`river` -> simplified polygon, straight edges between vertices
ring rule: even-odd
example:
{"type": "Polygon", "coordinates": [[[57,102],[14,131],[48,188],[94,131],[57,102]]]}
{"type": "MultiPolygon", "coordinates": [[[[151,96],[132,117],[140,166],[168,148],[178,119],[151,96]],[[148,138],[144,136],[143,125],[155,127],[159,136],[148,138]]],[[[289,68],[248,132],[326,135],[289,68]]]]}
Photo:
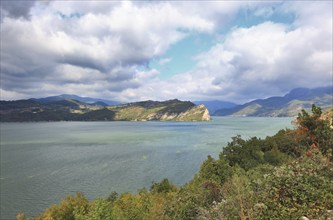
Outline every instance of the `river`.
{"type": "Polygon", "coordinates": [[[112,191],[123,192],[127,191],[134,192],[143,187],[149,188],[152,182],[167,178],[177,185],[181,185],[189,181],[199,169],[201,163],[210,155],[217,157],[222,148],[230,141],[232,137],[238,134],[245,138],[253,136],[263,137],[274,134],[280,129],[292,127],[291,122],[293,118],[277,118],[213,117],[212,121],[208,122],[51,122],[29,123],[1,123],[1,219],[15,219],[17,212],[22,212],[31,217],[36,215],[52,204],[57,203],[65,196],[77,192],[82,192],[90,199],[108,196],[112,191]]]}

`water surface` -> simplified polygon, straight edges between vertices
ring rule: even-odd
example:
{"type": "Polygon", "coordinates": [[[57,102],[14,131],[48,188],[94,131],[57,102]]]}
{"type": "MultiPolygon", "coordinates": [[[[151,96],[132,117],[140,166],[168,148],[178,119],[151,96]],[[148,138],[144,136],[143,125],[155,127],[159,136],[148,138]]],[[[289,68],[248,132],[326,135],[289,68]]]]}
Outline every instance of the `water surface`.
{"type": "Polygon", "coordinates": [[[263,137],[273,134],[282,128],[291,127],[291,118],[245,118],[213,117],[212,122],[52,122],[30,123],[1,123],[1,219],[14,219],[18,212],[23,212],[28,216],[34,216],[52,204],[57,203],[65,196],[77,192],[83,192],[89,199],[108,196],[112,191],[123,192],[127,191],[134,192],[141,188],[150,186],[152,181],[158,181],[166,177],[177,185],[181,185],[189,181],[198,170],[202,162],[209,154],[215,157],[233,136],[240,134],[246,138],[253,136],[263,137]]]}

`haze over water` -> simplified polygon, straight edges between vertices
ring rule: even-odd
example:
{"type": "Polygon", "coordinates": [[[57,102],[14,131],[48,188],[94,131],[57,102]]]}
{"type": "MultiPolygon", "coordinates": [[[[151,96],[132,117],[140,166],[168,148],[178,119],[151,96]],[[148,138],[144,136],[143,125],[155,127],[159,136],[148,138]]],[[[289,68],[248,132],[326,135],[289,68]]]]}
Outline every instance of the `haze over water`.
{"type": "Polygon", "coordinates": [[[65,196],[77,192],[83,192],[89,199],[108,196],[113,190],[119,193],[127,191],[134,192],[143,187],[149,188],[152,182],[167,178],[177,185],[181,185],[189,181],[199,169],[201,163],[210,155],[217,157],[222,148],[230,141],[233,136],[239,134],[246,138],[253,136],[262,137],[276,133],[280,129],[291,127],[291,118],[241,118],[213,117],[212,122],[55,122],[33,123],[1,123],[1,219],[13,219],[19,211],[29,216],[34,216],[52,204],[57,203],[65,196]]]}

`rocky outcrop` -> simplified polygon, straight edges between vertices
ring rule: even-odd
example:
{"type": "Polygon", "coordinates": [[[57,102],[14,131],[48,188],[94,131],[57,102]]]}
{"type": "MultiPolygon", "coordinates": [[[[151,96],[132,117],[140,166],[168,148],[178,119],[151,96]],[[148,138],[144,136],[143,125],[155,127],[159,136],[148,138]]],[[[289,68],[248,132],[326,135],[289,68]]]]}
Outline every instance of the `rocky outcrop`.
{"type": "Polygon", "coordinates": [[[209,121],[210,119],[210,115],[208,109],[203,105],[197,105],[199,106],[195,106],[185,112],[182,113],[177,116],[176,120],[179,121],[209,121]]]}
{"type": "MultiPolygon", "coordinates": [[[[183,112],[177,113],[168,113],[168,112],[161,115],[156,115],[153,117],[151,117],[155,120],[168,121],[209,121],[210,119],[210,117],[208,109],[203,105],[197,105],[199,106],[194,106],[183,112]]],[[[147,119],[150,120],[151,120],[151,118],[147,119]]]]}
{"type": "Polygon", "coordinates": [[[210,115],[208,109],[203,105],[199,105],[197,106],[191,102],[185,101],[181,101],[176,99],[163,102],[157,102],[149,101],[136,103],[132,103],[124,105],[118,108],[112,108],[116,113],[115,120],[144,121],[210,121],[210,115]]]}

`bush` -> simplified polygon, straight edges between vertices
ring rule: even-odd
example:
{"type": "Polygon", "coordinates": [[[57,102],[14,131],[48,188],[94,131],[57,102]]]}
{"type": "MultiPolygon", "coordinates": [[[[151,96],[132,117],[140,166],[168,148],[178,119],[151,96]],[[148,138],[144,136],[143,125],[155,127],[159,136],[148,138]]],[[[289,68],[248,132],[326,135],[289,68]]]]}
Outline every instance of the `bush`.
{"type": "Polygon", "coordinates": [[[333,173],[333,165],[327,158],[323,157],[321,153],[318,151],[314,153],[313,157],[304,156],[289,164],[276,168],[272,174],[268,174],[264,184],[266,190],[260,196],[263,203],[269,207],[265,212],[265,216],[270,219],[278,218],[283,219],[297,219],[302,216],[306,216],[309,218],[316,218],[320,216],[324,216],[327,211],[333,207],[333,183],[332,179],[333,173]]]}
{"type": "MultiPolygon", "coordinates": [[[[308,114],[304,109],[300,114],[299,112],[296,123],[298,126],[297,132],[298,132],[299,141],[308,149],[312,146],[317,146],[321,150],[323,154],[331,154],[333,150],[333,129],[331,129],[329,120],[325,120],[321,118],[322,112],[320,108],[313,104],[312,109],[312,115],[308,114]]],[[[333,160],[333,156],[330,155],[331,160],[333,160]]]]}
{"type": "Polygon", "coordinates": [[[97,199],[93,201],[90,205],[88,214],[83,218],[81,219],[92,220],[112,220],[117,219],[114,213],[113,212],[112,204],[109,201],[101,199],[97,199]]]}
{"type": "Polygon", "coordinates": [[[165,178],[160,182],[159,183],[153,182],[150,188],[151,192],[156,193],[166,193],[174,191],[178,190],[177,189],[177,187],[173,184],[166,178],[165,178]]]}
{"type": "Polygon", "coordinates": [[[299,142],[297,139],[295,130],[285,129],[283,129],[274,135],[270,137],[266,137],[265,141],[262,147],[263,151],[267,152],[271,150],[275,147],[276,148],[281,152],[295,158],[301,156],[306,150],[299,142]]]}
{"type": "Polygon", "coordinates": [[[88,201],[82,193],[78,193],[74,196],[69,196],[62,200],[59,205],[54,205],[49,208],[41,215],[36,218],[38,220],[46,219],[61,220],[68,220],[83,219],[83,217],[88,211],[89,203],[88,201]]]}
{"type": "Polygon", "coordinates": [[[248,170],[257,166],[264,163],[264,153],[261,148],[263,144],[262,140],[255,137],[251,138],[252,139],[246,140],[242,139],[241,136],[237,136],[232,138],[232,142],[228,143],[229,144],[225,147],[220,155],[220,159],[224,158],[229,162],[230,166],[235,166],[236,164],[240,166],[242,168],[246,170],[248,170]]]}
{"type": "Polygon", "coordinates": [[[214,159],[210,156],[208,156],[207,160],[203,162],[203,163],[200,168],[199,175],[199,177],[203,179],[204,180],[212,180],[216,182],[221,185],[232,175],[232,169],[228,162],[223,158],[216,160],[214,159]]]}
{"type": "Polygon", "coordinates": [[[288,160],[288,156],[279,151],[280,150],[276,147],[274,147],[269,151],[265,152],[264,157],[265,162],[266,162],[272,165],[276,166],[280,165],[284,163],[288,160]]]}

